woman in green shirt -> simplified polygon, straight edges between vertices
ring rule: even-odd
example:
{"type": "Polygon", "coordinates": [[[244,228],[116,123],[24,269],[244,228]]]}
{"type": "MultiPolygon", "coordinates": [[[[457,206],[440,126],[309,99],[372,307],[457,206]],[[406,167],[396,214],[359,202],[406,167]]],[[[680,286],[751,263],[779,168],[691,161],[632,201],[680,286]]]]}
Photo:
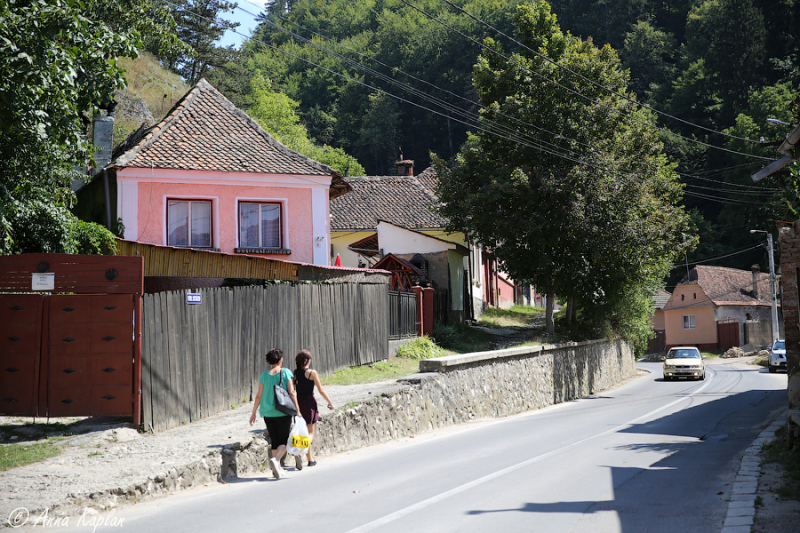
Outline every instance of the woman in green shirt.
{"type": "Polygon", "coordinates": [[[270,437],[273,456],[268,462],[273,474],[276,479],[280,479],[284,473],[279,461],[285,451],[291,428],[292,417],[283,413],[275,408],[274,386],[280,384],[288,393],[295,405],[296,411],[300,412],[293,384],[293,373],[288,369],[282,368],[283,352],[277,348],[269,351],[266,355],[267,363],[271,366],[259,377],[259,388],[254,403],[253,411],[250,418],[250,425],[252,426],[256,418],[257,409],[264,419],[270,437]]]}

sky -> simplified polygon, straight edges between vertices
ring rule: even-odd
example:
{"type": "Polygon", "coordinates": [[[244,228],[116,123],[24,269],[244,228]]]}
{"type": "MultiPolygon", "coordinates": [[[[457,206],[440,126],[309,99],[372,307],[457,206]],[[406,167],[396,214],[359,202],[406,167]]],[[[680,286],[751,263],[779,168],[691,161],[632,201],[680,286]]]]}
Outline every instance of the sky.
{"type": "Polygon", "coordinates": [[[255,14],[260,14],[264,9],[264,5],[267,0],[236,0],[241,8],[221,15],[224,18],[233,22],[239,22],[240,26],[234,31],[239,32],[227,31],[220,41],[219,45],[225,47],[232,44],[239,49],[244,39],[241,34],[250,36],[252,31],[257,25],[253,16],[241,10],[243,9],[255,14]]]}

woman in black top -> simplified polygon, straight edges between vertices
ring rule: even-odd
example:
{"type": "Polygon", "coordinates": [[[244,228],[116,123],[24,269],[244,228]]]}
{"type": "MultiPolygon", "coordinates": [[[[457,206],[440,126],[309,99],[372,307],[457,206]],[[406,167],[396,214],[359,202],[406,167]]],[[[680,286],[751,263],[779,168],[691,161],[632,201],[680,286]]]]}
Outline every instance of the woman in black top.
{"type": "MultiPolygon", "coordinates": [[[[313,443],[316,423],[319,419],[318,407],[314,395],[314,386],[318,388],[320,393],[328,403],[327,407],[332,410],[334,406],[321,384],[317,371],[310,369],[312,356],[310,350],[301,350],[296,357],[296,363],[297,367],[295,375],[298,402],[300,411],[308,427],[310,443],[313,443]]],[[[317,465],[312,457],[311,446],[309,446],[307,457],[309,466],[317,465]]],[[[302,470],[302,461],[301,456],[295,456],[296,468],[302,470]]]]}

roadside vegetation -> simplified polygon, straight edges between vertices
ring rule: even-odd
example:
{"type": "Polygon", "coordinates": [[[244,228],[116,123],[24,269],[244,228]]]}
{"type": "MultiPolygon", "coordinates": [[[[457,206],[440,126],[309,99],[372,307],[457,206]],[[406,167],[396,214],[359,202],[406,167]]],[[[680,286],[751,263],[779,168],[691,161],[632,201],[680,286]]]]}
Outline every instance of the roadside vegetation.
{"type": "Polygon", "coordinates": [[[480,318],[480,325],[488,327],[529,327],[533,325],[536,318],[542,317],[545,313],[544,308],[520,305],[515,305],[507,309],[499,309],[491,308],[486,310],[480,318]]]}
{"type": "Polygon", "coordinates": [[[762,447],[762,456],[765,462],[770,463],[778,463],[783,469],[783,484],[774,491],[781,499],[800,501],[800,453],[790,448],[786,436],[786,428],[784,427],[775,432],[776,439],[762,447]]]}
{"type": "Polygon", "coordinates": [[[51,437],[46,440],[29,444],[21,443],[17,443],[7,444],[0,446],[0,471],[6,471],[21,466],[41,461],[58,455],[62,453],[62,448],[55,443],[61,437],[51,437]]]}
{"type": "MultiPolygon", "coordinates": [[[[419,361],[453,354],[477,352],[497,349],[498,338],[484,331],[461,324],[444,325],[438,322],[434,324],[433,337],[417,337],[397,350],[397,356],[375,363],[344,369],[322,379],[323,385],[349,385],[370,383],[398,378],[419,372],[419,361]]],[[[535,318],[543,316],[544,310],[536,307],[516,305],[508,309],[489,309],[481,317],[479,325],[496,329],[508,329],[517,330],[534,327],[535,318]]],[[[533,342],[516,343],[512,345],[530,345],[541,344],[535,337],[533,342]]]]}

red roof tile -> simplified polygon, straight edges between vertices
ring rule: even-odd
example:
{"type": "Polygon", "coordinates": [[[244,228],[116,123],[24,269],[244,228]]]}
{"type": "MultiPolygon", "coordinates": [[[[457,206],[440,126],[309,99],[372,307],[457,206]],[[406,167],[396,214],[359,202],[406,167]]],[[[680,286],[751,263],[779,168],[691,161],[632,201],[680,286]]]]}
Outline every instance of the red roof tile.
{"type": "Polygon", "coordinates": [[[201,79],[170,111],[162,121],[151,128],[137,131],[115,151],[111,165],[118,167],[158,168],[192,170],[300,175],[333,176],[334,182],[331,188],[344,194],[349,189],[334,170],[284,146],[265,131],[251,118],[235,106],[205,80],[201,79]]]}
{"type": "MultiPolygon", "coordinates": [[[[753,276],[752,271],[748,271],[730,268],[698,265],[685,276],[678,286],[697,284],[715,305],[741,305],[770,306],[770,299],[769,274],[760,271],[758,275],[758,300],[753,295],[753,276]]],[[[675,307],[686,307],[678,302],[665,306],[665,310],[675,307]]]]}
{"type": "Polygon", "coordinates": [[[444,228],[447,223],[446,219],[431,211],[431,207],[436,205],[438,201],[435,195],[412,176],[369,176],[344,178],[353,190],[349,193],[331,201],[330,208],[332,216],[331,230],[375,230],[379,219],[410,229],[423,229],[444,228]]]}

